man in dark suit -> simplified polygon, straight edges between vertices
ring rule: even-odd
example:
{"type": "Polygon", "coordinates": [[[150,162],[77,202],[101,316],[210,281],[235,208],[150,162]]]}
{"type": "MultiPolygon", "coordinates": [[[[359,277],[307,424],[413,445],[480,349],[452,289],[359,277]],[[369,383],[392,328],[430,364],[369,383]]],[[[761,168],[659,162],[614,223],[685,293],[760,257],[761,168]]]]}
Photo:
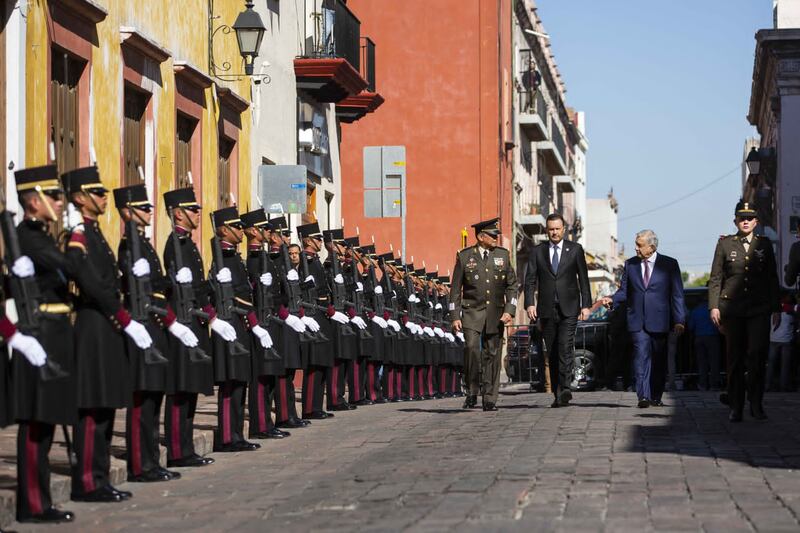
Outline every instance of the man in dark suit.
{"type": "Polygon", "coordinates": [[[556,398],[551,407],[567,406],[572,397],[570,388],[574,363],[574,338],[578,318],[585,320],[589,314],[591,297],[588,272],[583,249],[579,244],[563,240],[565,225],[563,217],[555,212],[546,218],[548,241],[537,246],[529,257],[525,285],[525,299],[529,318],[533,321],[541,318],[545,349],[548,353],[552,390],[556,398]],[[537,297],[534,305],[535,292],[537,297]]]}
{"type": "Polygon", "coordinates": [[[679,264],[675,259],[656,252],[658,241],[656,234],[650,230],[643,230],[636,234],[636,256],[626,261],[619,289],[614,296],[602,299],[605,305],[627,304],[627,327],[631,336],[634,358],[635,382],[640,408],[663,405],[661,399],[664,391],[667,361],[666,356],[667,335],[671,328],[678,336],[684,332],[685,314],[683,286],[679,264]]]}

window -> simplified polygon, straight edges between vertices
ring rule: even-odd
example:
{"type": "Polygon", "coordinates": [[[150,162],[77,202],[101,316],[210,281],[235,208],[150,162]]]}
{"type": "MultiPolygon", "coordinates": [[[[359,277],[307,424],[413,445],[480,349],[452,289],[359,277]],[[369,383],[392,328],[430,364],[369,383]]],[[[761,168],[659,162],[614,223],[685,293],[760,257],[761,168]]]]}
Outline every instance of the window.
{"type": "Polygon", "coordinates": [[[197,125],[197,121],[178,112],[177,118],[176,139],[176,184],[177,188],[191,187],[192,183],[190,182],[189,175],[192,169],[192,139],[197,125]]]}
{"type": "Polygon", "coordinates": [[[302,223],[307,224],[312,223],[317,221],[316,212],[316,199],[317,187],[311,180],[307,180],[306,189],[306,211],[302,215],[302,223]]]}
{"type": "Polygon", "coordinates": [[[78,84],[87,62],[75,58],[58,47],[53,47],[51,65],[51,137],[54,153],[54,161],[60,174],[73,169],[79,166],[79,115],[78,84]]]}
{"type": "Polygon", "coordinates": [[[235,146],[235,142],[227,138],[220,136],[219,141],[218,170],[218,179],[217,188],[218,192],[217,203],[217,209],[232,205],[230,197],[231,189],[231,155],[235,146]]]}
{"type": "Polygon", "coordinates": [[[123,152],[124,162],[122,186],[126,186],[144,182],[139,173],[139,168],[144,169],[145,149],[145,115],[149,98],[146,94],[136,90],[130,86],[125,86],[124,95],[123,152]]]}

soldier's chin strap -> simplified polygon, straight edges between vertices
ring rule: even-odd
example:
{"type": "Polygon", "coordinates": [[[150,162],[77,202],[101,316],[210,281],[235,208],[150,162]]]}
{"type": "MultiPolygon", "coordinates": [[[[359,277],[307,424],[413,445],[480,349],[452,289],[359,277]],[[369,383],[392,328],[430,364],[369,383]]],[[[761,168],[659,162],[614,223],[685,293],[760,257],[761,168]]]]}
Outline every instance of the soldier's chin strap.
{"type": "Polygon", "coordinates": [[[192,230],[197,229],[197,225],[193,222],[191,218],[186,212],[185,208],[181,207],[178,207],[183,213],[188,223],[191,227],[188,229],[192,230]]]}
{"type": "Polygon", "coordinates": [[[37,185],[35,189],[46,209],[51,219],[51,221],[55,222],[57,221],[57,217],[41,187],[37,185]]]}

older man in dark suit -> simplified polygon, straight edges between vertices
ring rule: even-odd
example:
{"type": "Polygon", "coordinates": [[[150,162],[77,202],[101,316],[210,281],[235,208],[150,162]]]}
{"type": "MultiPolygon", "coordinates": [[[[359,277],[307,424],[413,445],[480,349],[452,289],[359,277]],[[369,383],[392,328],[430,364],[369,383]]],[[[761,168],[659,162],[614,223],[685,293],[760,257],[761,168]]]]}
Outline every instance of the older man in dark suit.
{"type": "Polygon", "coordinates": [[[533,321],[541,318],[545,349],[548,354],[552,390],[556,398],[551,407],[567,406],[572,397],[571,386],[574,362],[574,340],[578,317],[584,321],[589,315],[591,297],[588,272],[583,249],[579,244],[563,240],[565,225],[564,218],[555,212],[546,218],[548,241],[537,246],[529,257],[525,285],[525,299],[529,318],[533,321]],[[534,297],[538,288],[538,294],[534,304],[534,297]]]}

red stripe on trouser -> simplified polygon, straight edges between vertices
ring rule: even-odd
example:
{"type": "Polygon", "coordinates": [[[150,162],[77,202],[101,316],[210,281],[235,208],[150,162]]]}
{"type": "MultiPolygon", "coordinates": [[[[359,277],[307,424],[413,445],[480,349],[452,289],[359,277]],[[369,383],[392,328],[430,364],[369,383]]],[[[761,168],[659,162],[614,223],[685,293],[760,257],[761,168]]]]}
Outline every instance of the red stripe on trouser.
{"type": "Polygon", "coordinates": [[[177,395],[174,396],[171,410],[172,424],[171,439],[172,455],[174,459],[178,459],[182,458],[182,452],[180,434],[181,412],[177,400],[182,397],[177,395]]]}
{"type": "Polygon", "coordinates": [[[357,359],[353,361],[353,372],[354,394],[355,400],[358,401],[361,399],[360,390],[360,367],[358,363],[357,359]]]}
{"type": "Polygon", "coordinates": [[[376,399],[375,389],[374,374],[374,363],[368,363],[367,366],[368,377],[369,389],[370,400],[375,401],[376,399]]]}
{"type": "Polygon", "coordinates": [[[227,444],[231,442],[231,430],[230,421],[231,417],[230,408],[230,396],[231,392],[229,383],[227,382],[222,385],[223,389],[223,399],[222,422],[223,426],[222,430],[223,438],[223,443],[227,444]]]}
{"type": "Polygon", "coordinates": [[[85,492],[91,492],[95,490],[95,484],[93,478],[92,467],[94,448],[94,434],[96,426],[94,421],[93,414],[88,414],[85,418],[84,445],[83,456],[83,466],[82,481],[85,492]]]}
{"type": "Polygon", "coordinates": [[[264,387],[262,381],[258,378],[257,390],[258,398],[257,398],[259,431],[262,432],[266,431],[266,414],[264,398],[264,387]]]}
{"type": "Polygon", "coordinates": [[[288,414],[288,406],[286,388],[286,377],[279,377],[279,384],[281,403],[281,422],[287,421],[289,417],[288,414]]]}
{"type": "Polygon", "coordinates": [[[424,384],[423,367],[418,367],[416,375],[417,373],[416,378],[418,381],[419,395],[421,396],[425,395],[425,388],[424,384]]]}
{"type": "Polygon", "coordinates": [[[413,398],[415,395],[415,380],[416,382],[414,366],[409,369],[409,396],[413,398]]]}
{"type": "Polygon", "coordinates": [[[32,433],[38,434],[37,422],[27,424],[25,439],[26,468],[25,473],[27,480],[27,496],[31,515],[38,515],[43,512],[42,505],[38,474],[39,469],[38,464],[38,442],[35,442],[32,433]]]}
{"type": "Polygon", "coordinates": [[[306,404],[304,408],[305,414],[311,414],[313,411],[313,402],[314,384],[315,370],[309,369],[305,372],[305,376],[306,400],[306,404]]]}
{"type": "Polygon", "coordinates": [[[440,371],[440,375],[439,392],[442,393],[446,392],[446,369],[441,367],[440,371]]]}
{"type": "Polygon", "coordinates": [[[402,369],[397,369],[399,370],[395,370],[396,384],[396,393],[398,397],[402,397],[402,369]]]}
{"type": "Polygon", "coordinates": [[[434,391],[433,390],[433,384],[432,380],[433,372],[433,366],[429,364],[428,371],[428,389],[429,395],[433,395],[434,391]]]}
{"type": "Polygon", "coordinates": [[[131,447],[130,454],[131,468],[134,475],[139,475],[142,473],[141,468],[141,433],[140,429],[141,419],[141,403],[142,399],[140,393],[134,393],[134,405],[131,410],[130,433],[131,447]]]}
{"type": "Polygon", "coordinates": [[[455,393],[457,390],[456,386],[457,372],[454,370],[453,372],[451,384],[451,392],[455,393]]]}
{"type": "Polygon", "coordinates": [[[394,382],[395,378],[393,368],[388,371],[387,383],[388,387],[387,395],[389,399],[394,399],[394,382]]]}
{"type": "Polygon", "coordinates": [[[332,375],[332,386],[331,384],[332,392],[332,405],[337,406],[338,404],[338,387],[339,367],[339,363],[334,361],[334,365],[332,375]]]}

